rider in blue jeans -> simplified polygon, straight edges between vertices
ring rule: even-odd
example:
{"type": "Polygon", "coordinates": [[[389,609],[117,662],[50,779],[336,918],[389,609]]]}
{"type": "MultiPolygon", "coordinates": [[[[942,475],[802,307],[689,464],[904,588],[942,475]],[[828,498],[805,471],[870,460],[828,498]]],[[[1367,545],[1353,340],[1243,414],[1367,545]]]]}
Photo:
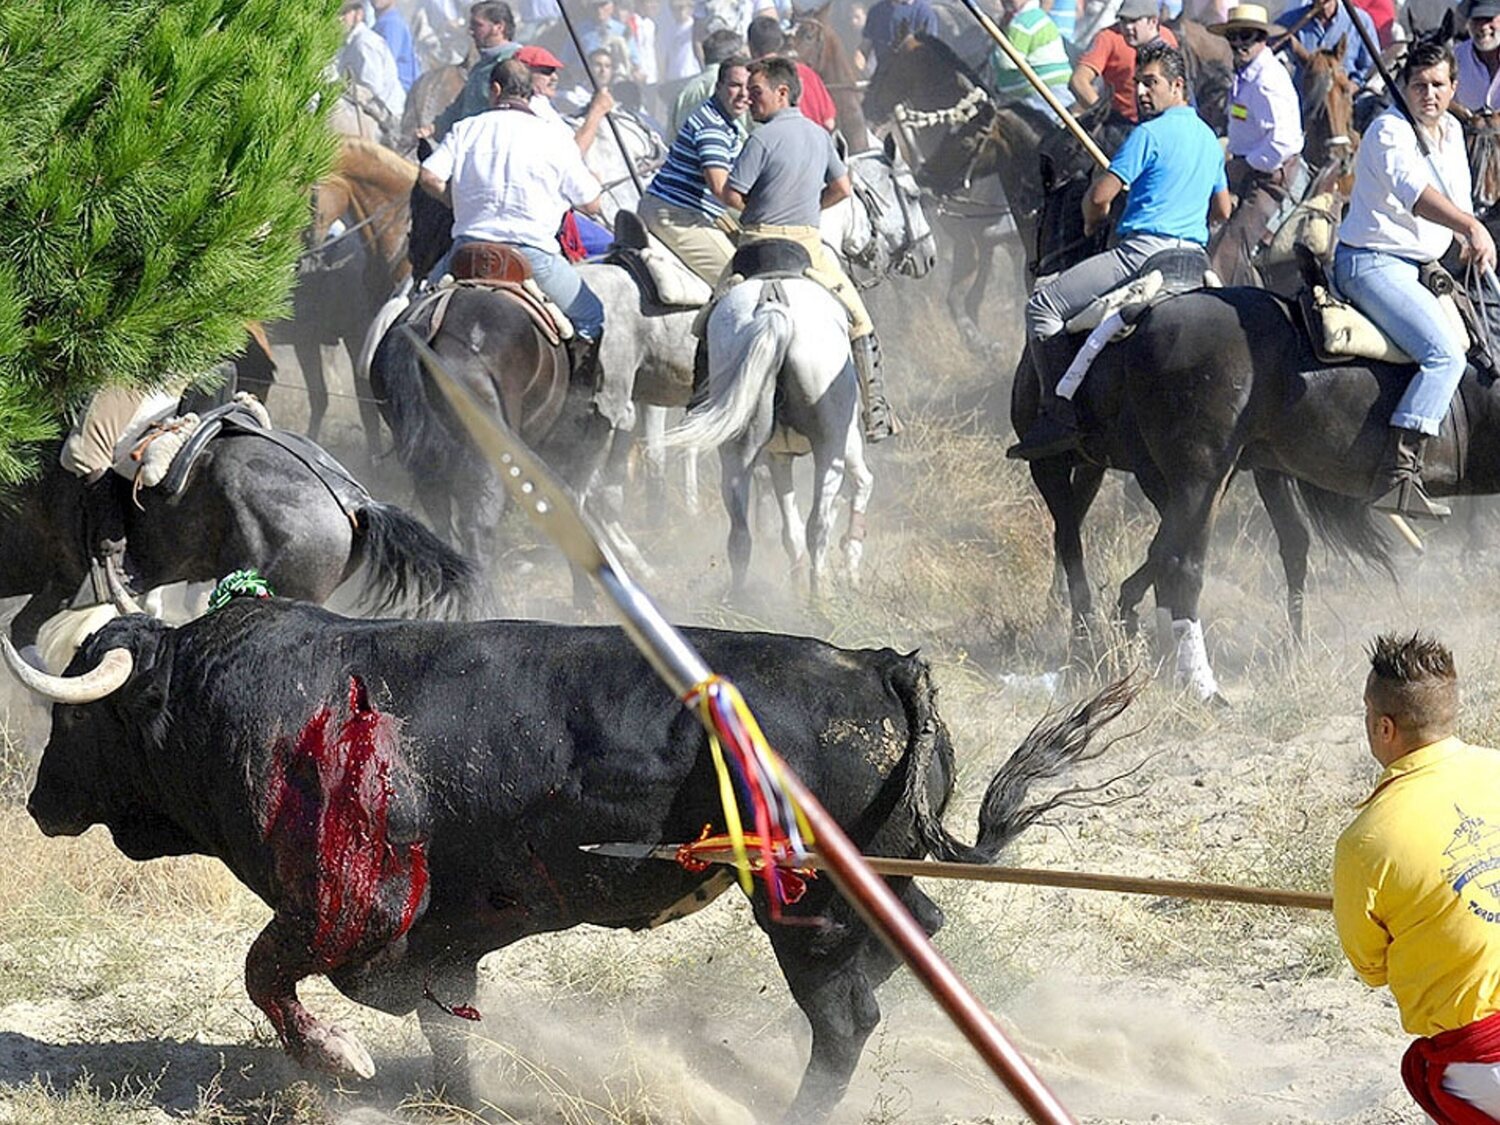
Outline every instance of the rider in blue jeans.
{"type": "Polygon", "coordinates": [[[1429,437],[1436,436],[1466,367],[1467,340],[1449,321],[1436,297],[1419,278],[1422,267],[1442,257],[1456,233],[1463,241],[1465,258],[1488,270],[1494,268],[1497,248],[1485,227],[1471,212],[1471,181],[1461,124],[1447,112],[1455,91],[1456,63],[1446,44],[1422,42],[1409,52],[1399,77],[1406,102],[1423,133],[1432,159],[1422,156],[1413,126],[1393,106],[1377,116],[1365,133],[1358,154],[1350,206],[1340,229],[1333,276],[1338,290],[1420,365],[1391,418],[1387,447],[1370,493],[1375,509],[1431,520],[1446,517],[1450,509],[1428,497],[1422,482],[1423,447],[1429,437]]]}

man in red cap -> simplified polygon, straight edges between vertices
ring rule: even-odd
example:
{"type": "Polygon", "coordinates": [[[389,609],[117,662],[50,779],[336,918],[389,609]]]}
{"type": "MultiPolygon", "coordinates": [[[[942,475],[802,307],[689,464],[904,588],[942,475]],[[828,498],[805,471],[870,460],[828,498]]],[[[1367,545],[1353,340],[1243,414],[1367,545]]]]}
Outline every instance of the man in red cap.
{"type": "Polygon", "coordinates": [[[529,104],[532,112],[545,121],[550,121],[573,136],[581,153],[586,153],[593,144],[600,124],[608,112],[614,108],[614,99],[607,88],[600,87],[591,99],[586,110],[583,123],[575,130],[566,123],[551,101],[559,87],[559,74],[565,65],[557,57],[545,48],[537,45],[526,45],[516,53],[515,58],[529,67],[532,75],[532,96],[529,104]]]}

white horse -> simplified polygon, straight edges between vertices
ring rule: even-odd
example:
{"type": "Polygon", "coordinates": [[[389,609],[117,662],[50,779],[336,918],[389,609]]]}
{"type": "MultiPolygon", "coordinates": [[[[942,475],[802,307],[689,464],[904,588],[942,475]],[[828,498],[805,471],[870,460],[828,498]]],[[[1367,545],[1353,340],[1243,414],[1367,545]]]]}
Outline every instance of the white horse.
{"type": "Polygon", "coordinates": [[[743,591],[751,555],[749,508],[752,471],[764,455],[783,520],[783,543],[795,571],[808,557],[811,595],[819,596],[825,579],[834,506],[848,471],[855,484],[846,557],[852,582],[858,582],[865,514],[874,481],[866,462],[858,408],[858,387],[850,353],[845,309],[833,295],[814,281],[795,278],[770,281],[749,279],[732,288],[719,302],[708,321],[710,379],[707,401],[665,436],[666,443],[699,451],[718,447],[721,461],[721,489],[730,520],[728,547],[733,596],[743,591]],[[793,483],[793,458],[809,450],[814,457],[813,496],[804,536],[793,483]]]}

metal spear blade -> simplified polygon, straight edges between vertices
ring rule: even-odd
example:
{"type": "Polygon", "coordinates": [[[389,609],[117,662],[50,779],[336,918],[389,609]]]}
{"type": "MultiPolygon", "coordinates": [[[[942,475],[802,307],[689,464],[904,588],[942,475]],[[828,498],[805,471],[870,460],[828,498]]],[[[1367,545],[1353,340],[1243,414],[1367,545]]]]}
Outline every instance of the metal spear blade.
{"type": "Polygon", "coordinates": [[[573,563],[592,575],[606,568],[619,572],[621,568],[606,546],[603,538],[573,501],[562,481],[513,431],[495,408],[480,401],[470,389],[460,383],[448,370],[440,356],[407,324],[399,327],[475,442],[499,472],[504,486],[510,496],[573,563]]]}

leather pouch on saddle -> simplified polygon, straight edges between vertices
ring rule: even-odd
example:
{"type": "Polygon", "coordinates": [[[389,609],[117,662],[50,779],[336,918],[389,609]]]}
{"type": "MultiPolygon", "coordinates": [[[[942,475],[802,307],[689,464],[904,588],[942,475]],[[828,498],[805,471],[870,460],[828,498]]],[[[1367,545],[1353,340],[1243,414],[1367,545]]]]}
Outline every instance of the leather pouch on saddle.
{"type": "Polygon", "coordinates": [[[675,308],[702,307],[713,295],[711,286],[695,273],[673,252],[648,232],[634,212],[620,210],[615,219],[615,240],[605,261],[625,269],[648,299],[659,305],[675,308]]]}
{"type": "Polygon", "coordinates": [[[781,239],[762,239],[753,241],[739,247],[732,258],[729,273],[715,288],[712,299],[695,318],[692,329],[694,335],[703,338],[709,316],[717,300],[737,283],[749,279],[805,278],[812,267],[811,256],[806,248],[799,243],[781,239]]]}
{"type": "Polygon", "coordinates": [[[1164,250],[1150,256],[1133,276],[1097,298],[1066,323],[1068,333],[1091,332],[1113,312],[1118,312],[1127,325],[1133,324],[1152,305],[1170,296],[1202,288],[1208,267],[1207,253],[1200,248],[1183,247],[1164,250]]]}

